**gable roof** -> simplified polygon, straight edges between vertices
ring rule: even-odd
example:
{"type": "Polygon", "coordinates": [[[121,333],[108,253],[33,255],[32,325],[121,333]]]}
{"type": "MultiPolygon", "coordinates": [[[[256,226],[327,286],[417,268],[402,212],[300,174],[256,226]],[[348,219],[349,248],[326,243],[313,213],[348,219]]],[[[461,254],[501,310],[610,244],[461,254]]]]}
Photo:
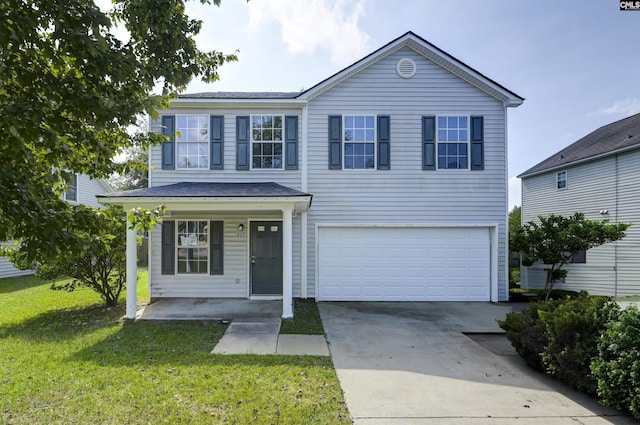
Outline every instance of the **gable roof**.
{"type": "Polygon", "coordinates": [[[180,95],[177,100],[194,101],[216,100],[237,101],[251,100],[256,101],[280,101],[285,102],[295,100],[307,102],[401,48],[408,47],[457,76],[497,99],[512,107],[519,106],[525,99],[482,74],[431,43],[412,32],[409,31],[361,59],[303,92],[210,92],[180,95]]]}
{"type": "Polygon", "coordinates": [[[605,156],[609,156],[627,150],[640,148],[640,113],[601,127],[558,152],[522,173],[517,177],[522,178],[574,164],[596,159],[605,156]]]}
{"type": "Polygon", "coordinates": [[[519,106],[525,99],[487,77],[411,31],[409,31],[346,68],[301,93],[299,97],[309,100],[315,97],[392,53],[402,48],[407,47],[413,50],[494,97],[504,102],[508,106],[519,106]]]}

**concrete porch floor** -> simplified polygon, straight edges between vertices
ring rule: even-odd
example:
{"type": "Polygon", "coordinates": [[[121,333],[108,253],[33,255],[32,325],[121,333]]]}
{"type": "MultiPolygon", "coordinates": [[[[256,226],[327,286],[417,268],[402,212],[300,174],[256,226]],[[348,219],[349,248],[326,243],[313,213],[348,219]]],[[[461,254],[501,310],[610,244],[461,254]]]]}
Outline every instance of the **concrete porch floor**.
{"type": "Polygon", "coordinates": [[[276,300],[221,299],[185,298],[168,298],[158,300],[150,304],[139,307],[136,316],[137,320],[214,320],[254,318],[280,318],[282,314],[282,300],[276,300]]]}

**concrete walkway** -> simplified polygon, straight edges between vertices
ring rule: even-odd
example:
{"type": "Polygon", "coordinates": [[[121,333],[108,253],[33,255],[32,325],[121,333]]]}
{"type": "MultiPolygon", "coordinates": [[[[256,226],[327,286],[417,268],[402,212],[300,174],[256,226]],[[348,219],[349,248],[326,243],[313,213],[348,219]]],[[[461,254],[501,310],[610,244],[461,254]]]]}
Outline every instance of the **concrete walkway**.
{"type": "Polygon", "coordinates": [[[348,408],[356,425],[453,425],[488,424],[575,425],[636,424],[633,419],[618,412],[601,406],[594,400],[545,375],[528,368],[514,352],[506,338],[475,335],[476,341],[462,332],[501,332],[494,319],[503,318],[512,307],[507,304],[471,303],[446,303],[318,303],[333,360],[348,408]]]}
{"type": "Polygon", "coordinates": [[[276,318],[242,318],[234,319],[227,329],[225,333],[210,354],[252,354],[265,355],[269,354],[290,355],[330,356],[326,340],[323,335],[297,335],[279,334],[281,320],[276,318]]]}

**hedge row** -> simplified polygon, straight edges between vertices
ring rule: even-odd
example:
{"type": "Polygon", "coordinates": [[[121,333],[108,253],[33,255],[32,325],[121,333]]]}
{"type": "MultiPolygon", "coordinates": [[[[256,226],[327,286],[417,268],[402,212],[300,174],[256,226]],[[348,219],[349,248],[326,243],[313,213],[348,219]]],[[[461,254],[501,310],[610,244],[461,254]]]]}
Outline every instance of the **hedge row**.
{"type": "Polygon", "coordinates": [[[622,311],[616,302],[607,297],[589,296],[585,291],[574,298],[534,303],[520,313],[509,313],[504,321],[498,323],[505,330],[508,338],[517,351],[530,366],[552,375],[579,390],[598,397],[602,403],[621,410],[629,411],[636,419],[640,419],[640,312],[635,306],[622,311]]]}

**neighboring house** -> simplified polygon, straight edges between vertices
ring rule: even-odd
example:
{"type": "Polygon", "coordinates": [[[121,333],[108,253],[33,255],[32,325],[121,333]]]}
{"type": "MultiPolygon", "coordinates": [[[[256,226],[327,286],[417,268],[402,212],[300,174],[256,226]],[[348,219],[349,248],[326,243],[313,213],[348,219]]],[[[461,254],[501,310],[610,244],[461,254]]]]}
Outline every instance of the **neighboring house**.
{"type": "MultiPolygon", "coordinates": [[[[63,199],[71,203],[78,204],[84,204],[90,206],[97,207],[104,206],[96,200],[96,195],[112,191],[111,187],[107,181],[101,179],[95,180],[84,174],[74,174],[67,186],[67,190],[63,195],[63,199]]],[[[33,274],[34,270],[19,270],[5,257],[0,257],[0,278],[21,276],[26,275],[33,274]]],[[[10,240],[9,242],[3,242],[4,245],[13,244],[10,240]]]]}
{"type": "MultiPolygon", "coordinates": [[[[602,127],[584,137],[521,174],[522,184],[522,222],[536,221],[537,217],[553,214],[567,216],[581,211],[590,221],[608,219],[612,223],[632,223],[622,240],[574,254],[572,263],[565,266],[568,273],[564,283],[556,284],[557,289],[585,290],[593,294],[616,296],[640,294],[640,168],[640,113],[602,127]]],[[[526,288],[543,288],[546,278],[545,265],[535,264],[529,267],[521,267],[521,285],[526,288]]]]}
{"type": "MultiPolygon", "coordinates": [[[[158,120],[151,120],[151,129],[169,136],[165,144],[150,149],[150,188],[105,195],[101,201],[131,208],[164,205],[167,210],[162,226],[151,234],[149,276],[150,298],[189,297],[283,298],[283,317],[292,316],[292,297],[345,301],[367,300],[386,301],[502,301],[508,299],[507,258],[507,108],[521,105],[523,99],[410,31],[362,59],[307,90],[294,93],[205,93],[180,95],[158,120]]],[[[135,316],[135,299],[128,299],[127,317],[135,316]]]]}

